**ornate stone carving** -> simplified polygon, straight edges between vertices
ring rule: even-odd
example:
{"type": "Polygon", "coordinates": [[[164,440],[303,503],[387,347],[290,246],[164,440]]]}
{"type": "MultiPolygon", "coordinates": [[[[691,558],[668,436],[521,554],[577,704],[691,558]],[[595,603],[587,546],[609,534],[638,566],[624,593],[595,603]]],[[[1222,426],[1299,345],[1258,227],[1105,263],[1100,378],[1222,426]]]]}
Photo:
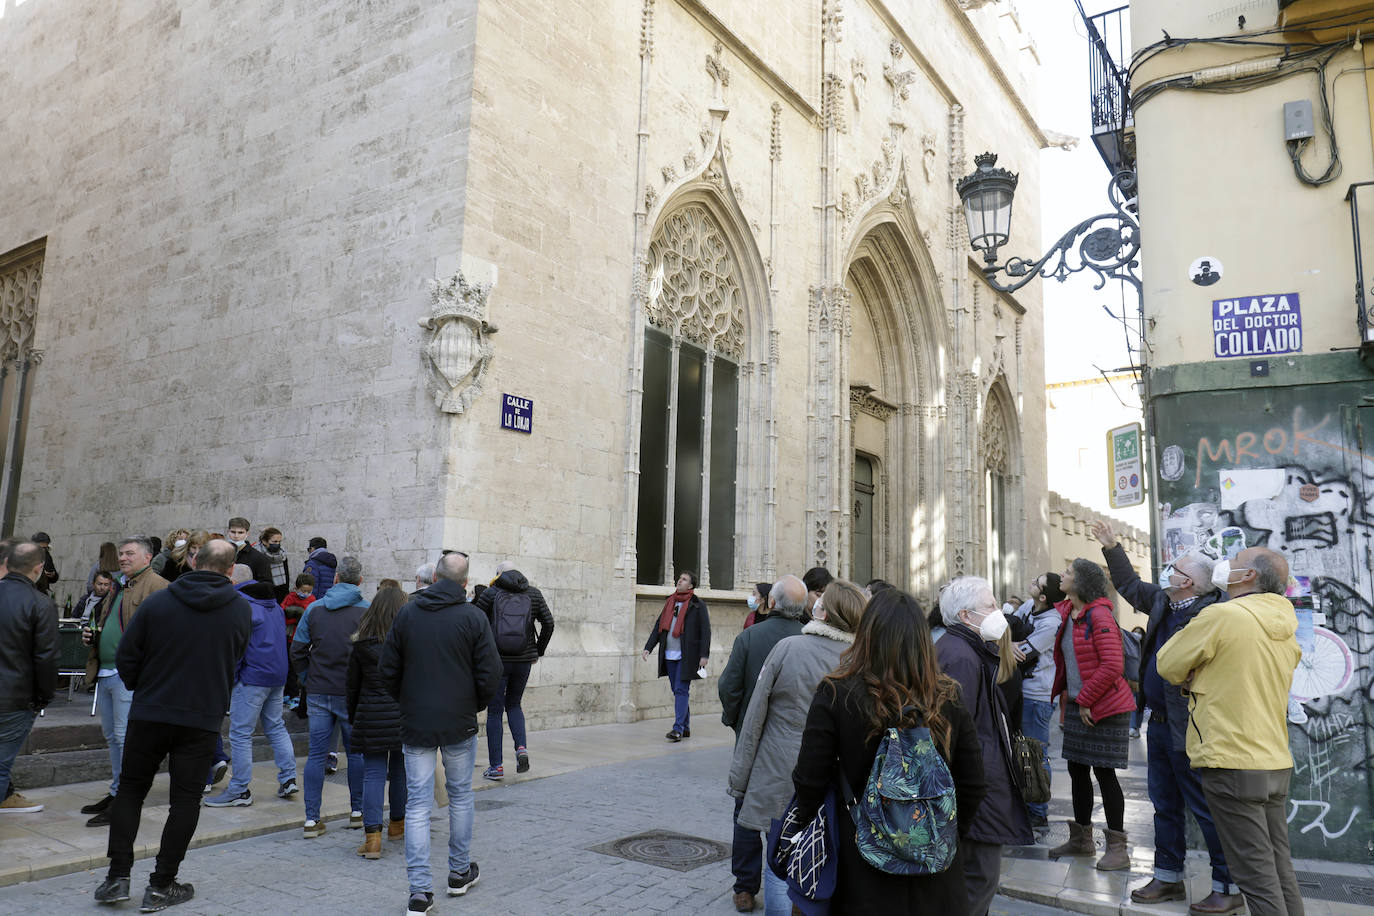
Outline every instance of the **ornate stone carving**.
{"type": "Polygon", "coordinates": [[[653,8],[654,0],[644,0],[641,13],[640,55],[644,58],[651,58],[653,50],[653,8]]]}
{"type": "Polygon", "coordinates": [[[863,97],[867,82],[866,65],[862,59],[855,57],[851,59],[851,71],[850,90],[855,113],[861,110],[863,102],[863,97]]]}
{"type": "Polygon", "coordinates": [[[460,270],[445,282],[432,281],[430,286],[431,314],[418,323],[430,333],[421,353],[429,371],[430,383],[437,406],[446,413],[462,414],[482,391],[486,372],[494,355],[490,337],[499,329],[486,321],[486,305],[491,284],[469,284],[460,270]]]}
{"type": "Polygon", "coordinates": [[[823,0],[822,11],[823,40],[836,43],[843,40],[842,27],[844,16],[839,0],[823,0]]]}
{"type": "Polygon", "coordinates": [[[722,64],[723,46],[718,40],[714,45],[712,53],[708,54],[705,59],[706,71],[713,81],[713,99],[723,101],[725,97],[725,90],[729,87],[730,71],[722,64]]]}
{"type": "Polygon", "coordinates": [[[781,112],[781,104],[775,100],[771,105],[772,117],[770,131],[770,162],[780,162],[782,145],[780,120],[781,112]]]}
{"type": "Polygon", "coordinates": [[[43,272],[43,257],[39,254],[6,268],[0,276],[0,361],[7,363],[12,360],[25,358],[32,353],[36,313],[43,272]]]}
{"type": "Polygon", "coordinates": [[[892,120],[898,123],[901,103],[910,98],[910,85],[918,78],[916,69],[902,70],[898,69],[906,51],[897,39],[893,38],[888,46],[893,61],[884,64],[883,73],[892,95],[892,120]]]}
{"type": "Polygon", "coordinates": [[[697,154],[693,151],[688,151],[683,157],[683,165],[685,171],[690,172],[695,169],[698,162],[697,154]]]}
{"type": "Polygon", "coordinates": [[[825,75],[822,85],[822,108],[821,112],[822,126],[826,128],[832,128],[838,132],[843,133],[847,131],[847,124],[841,100],[844,90],[844,80],[837,74],[832,72],[825,75]]]}
{"type": "Polygon", "coordinates": [[[827,526],[825,520],[817,520],[815,534],[815,553],[817,565],[823,566],[827,565],[829,556],[828,551],[828,545],[827,526]]]}
{"type": "Polygon", "coordinates": [[[646,186],[644,193],[645,211],[651,211],[657,202],[658,198],[658,191],[651,186],[646,186]]]}
{"type": "Polygon", "coordinates": [[[922,154],[922,165],[924,176],[927,182],[932,182],[937,158],[936,135],[932,132],[924,132],[921,138],[922,154]]]}
{"type": "Polygon", "coordinates": [[[980,441],[985,469],[997,475],[1006,476],[1010,475],[1010,442],[1006,428],[1004,415],[999,403],[990,397],[985,406],[983,423],[980,432],[980,441]]]}
{"type": "Polygon", "coordinates": [[[864,413],[884,421],[888,419],[898,412],[898,406],[874,394],[872,386],[865,384],[850,384],[850,397],[851,415],[855,413],[864,413]]]}
{"type": "Polygon", "coordinates": [[[706,208],[698,204],[689,204],[667,217],[649,248],[649,258],[656,275],[662,272],[661,293],[646,304],[649,323],[679,335],[684,339],[738,361],[744,352],[744,307],[739,268],[719,226],[706,208]]]}
{"type": "Polygon", "coordinates": [[[663,167],[661,170],[662,177],[665,184],[669,184],[676,181],[678,177],[677,169],[674,165],[670,164],[663,167]]]}

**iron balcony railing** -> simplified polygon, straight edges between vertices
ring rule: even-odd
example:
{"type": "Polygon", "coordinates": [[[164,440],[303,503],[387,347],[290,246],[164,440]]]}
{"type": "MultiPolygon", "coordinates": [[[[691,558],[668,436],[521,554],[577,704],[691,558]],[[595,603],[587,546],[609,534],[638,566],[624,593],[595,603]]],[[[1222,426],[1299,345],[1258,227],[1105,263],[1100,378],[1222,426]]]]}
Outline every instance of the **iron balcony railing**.
{"type": "Polygon", "coordinates": [[[1089,16],[1084,11],[1081,0],[1075,0],[1087,32],[1089,51],[1089,76],[1090,102],[1094,142],[1112,174],[1134,166],[1133,118],[1130,103],[1128,79],[1130,56],[1129,7],[1125,6],[1089,16]]]}

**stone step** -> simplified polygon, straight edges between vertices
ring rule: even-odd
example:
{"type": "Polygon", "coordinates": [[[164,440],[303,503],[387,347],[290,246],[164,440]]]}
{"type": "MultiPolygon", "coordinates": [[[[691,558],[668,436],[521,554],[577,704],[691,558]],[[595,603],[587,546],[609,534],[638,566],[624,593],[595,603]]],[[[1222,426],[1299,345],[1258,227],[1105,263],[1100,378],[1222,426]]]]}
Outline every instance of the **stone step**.
{"type": "MultiPolygon", "coordinates": [[[[37,722],[24,749],[15,761],[12,773],[13,783],[20,789],[37,788],[108,779],[110,772],[108,751],[99,725],[57,723],[40,727],[41,717],[37,722]]],[[[296,756],[303,756],[309,751],[308,721],[288,712],[284,718],[296,756]]],[[[254,761],[273,759],[271,747],[265,736],[255,733],[253,740],[254,761]]],[[[227,719],[225,728],[227,752],[227,719]]]]}

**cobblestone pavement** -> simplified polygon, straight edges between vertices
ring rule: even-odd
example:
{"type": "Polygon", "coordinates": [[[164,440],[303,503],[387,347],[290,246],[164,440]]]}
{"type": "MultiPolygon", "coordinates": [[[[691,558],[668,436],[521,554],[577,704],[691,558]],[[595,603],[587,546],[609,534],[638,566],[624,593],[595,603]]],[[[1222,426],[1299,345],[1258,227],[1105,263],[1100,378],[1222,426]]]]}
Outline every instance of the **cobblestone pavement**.
{"type": "MultiPolygon", "coordinates": [[[[676,752],[663,757],[598,767],[478,792],[472,854],[481,867],[481,880],[464,898],[438,898],[435,912],[575,916],[582,914],[732,914],[729,857],[684,873],[591,851],[589,847],[647,831],[669,830],[719,842],[729,849],[731,801],[722,789],[730,755],[726,747],[692,752],[689,741],[676,752]]],[[[196,899],[173,910],[179,916],[231,914],[403,913],[407,891],[402,844],[386,841],[382,860],[366,862],[353,853],[363,834],[332,824],[321,839],[303,840],[297,829],[190,851],[179,877],[196,885],[196,899]]],[[[117,908],[98,908],[90,897],[104,872],[84,872],[8,887],[0,896],[0,914],[134,912],[152,865],[147,859],[134,864],[132,901],[117,908]]],[[[431,830],[436,883],[443,889],[448,819],[436,815],[431,830]]],[[[993,911],[1000,916],[1045,916],[1058,910],[999,898],[993,911]]]]}

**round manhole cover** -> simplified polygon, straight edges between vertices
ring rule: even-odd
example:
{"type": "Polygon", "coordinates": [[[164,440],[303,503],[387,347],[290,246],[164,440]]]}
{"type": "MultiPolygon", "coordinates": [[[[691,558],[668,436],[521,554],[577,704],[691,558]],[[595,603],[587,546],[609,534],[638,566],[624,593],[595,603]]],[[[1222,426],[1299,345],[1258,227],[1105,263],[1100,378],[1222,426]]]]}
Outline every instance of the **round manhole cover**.
{"type": "Polygon", "coordinates": [[[730,855],[730,846],[712,840],[664,831],[654,831],[622,838],[592,847],[593,851],[626,859],[685,872],[726,858],[730,855]]]}

